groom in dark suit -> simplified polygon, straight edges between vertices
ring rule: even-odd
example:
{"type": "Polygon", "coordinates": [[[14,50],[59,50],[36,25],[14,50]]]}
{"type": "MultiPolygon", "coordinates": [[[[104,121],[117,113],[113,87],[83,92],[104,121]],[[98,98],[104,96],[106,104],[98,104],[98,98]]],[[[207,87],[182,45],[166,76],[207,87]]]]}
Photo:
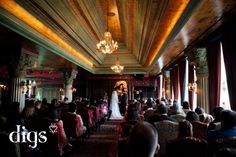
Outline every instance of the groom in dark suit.
{"type": "Polygon", "coordinates": [[[123,88],[122,91],[121,100],[120,109],[121,115],[123,115],[124,116],[126,111],[126,107],[128,103],[128,96],[125,88],[123,88]]]}

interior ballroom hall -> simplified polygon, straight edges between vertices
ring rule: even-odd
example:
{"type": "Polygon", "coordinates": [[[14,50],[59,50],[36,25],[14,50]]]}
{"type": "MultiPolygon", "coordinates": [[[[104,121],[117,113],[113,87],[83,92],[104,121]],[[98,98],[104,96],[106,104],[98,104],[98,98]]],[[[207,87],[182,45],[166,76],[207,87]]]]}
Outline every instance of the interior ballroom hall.
{"type": "Polygon", "coordinates": [[[236,22],[236,0],[0,0],[0,156],[19,157],[169,157],[175,156],[210,157],[236,157],[236,22]]]}

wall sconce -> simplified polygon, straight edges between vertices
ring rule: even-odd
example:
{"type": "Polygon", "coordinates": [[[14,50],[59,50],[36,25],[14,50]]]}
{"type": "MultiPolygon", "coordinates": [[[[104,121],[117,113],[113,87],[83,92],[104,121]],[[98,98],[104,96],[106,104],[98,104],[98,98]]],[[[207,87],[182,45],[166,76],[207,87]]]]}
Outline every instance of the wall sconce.
{"type": "Polygon", "coordinates": [[[166,97],[166,92],[168,91],[164,89],[166,88],[162,88],[161,95],[162,93],[162,97],[166,97]]]}
{"type": "Polygon", "coordinates": [[[169,94],[169,90],[166,90],[165,93],[167,96],[169,94]]]}
{"type": "Polygon", "coordinates": [[[62,88],[59,89],[60,95],[64,95],[64,89],[62,88]]]}
{"type": "Polygon", "coordinates": [[[27,90],[26,82],[25,81],[21,81],[20,85],[22,94],[25,94],[27,90]]]}
{"type": "Polygon", "coordinates": [[[162,88],[162,92],[165,93],[165,88],[162,88]]]}
{"type": "Polygon", "coordinates": [[[193,92],[197,92],[197,83],[188,83],[188,90],[193,92]]]}
{"type": "Polygon", "coordinates": [[[30,90],[34,87],[36,86],[36,82],[34,80],[33,83],[30,79],[27,84],[28,91],[29,90],[30,90]]]}
{"type": "Polygon", "coordinates": [[[76,88],[72,88],[72,92],[74,93],[78,90],[76,88]]]}
{"type": "Polygon", "coordinates": [[[0,88],[4,90],[6,89],[6,85],[2,84],[0,84],[0,88]]]}
{"type": "Polygon", "coordinates": [[[32,86],[36,86],[36,82],[35,80],[32,82],[32,86]]]}

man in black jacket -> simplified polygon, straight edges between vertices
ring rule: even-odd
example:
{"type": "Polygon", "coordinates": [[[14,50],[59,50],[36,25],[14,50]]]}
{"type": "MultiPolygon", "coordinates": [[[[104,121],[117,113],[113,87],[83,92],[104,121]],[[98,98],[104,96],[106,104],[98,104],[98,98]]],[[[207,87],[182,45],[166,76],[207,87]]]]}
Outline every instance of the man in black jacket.
{"type": "Polygon", "coordinates": [[[120,109],[121,115],[123,115],[124,116],[126,111],[126,107],[128,103],[128,98],[127,91],[124,87],[122,90],[121,100],[120,109]]]}

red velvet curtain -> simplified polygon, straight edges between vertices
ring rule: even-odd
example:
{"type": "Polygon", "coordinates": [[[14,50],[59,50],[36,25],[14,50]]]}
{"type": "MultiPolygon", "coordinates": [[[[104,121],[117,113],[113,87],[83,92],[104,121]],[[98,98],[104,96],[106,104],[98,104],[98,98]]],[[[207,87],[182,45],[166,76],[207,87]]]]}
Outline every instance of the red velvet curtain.
{"type": "MultiPolygon", "coordinates": [[[[194,65],[190,65],[189,63],[189,76],[188,74],[189,79],[188,83],[194,83],[194,65]]],[[[193,103],[194,99],[193,101],[194,91],[189,91],[189,104],[191,109],[193,110],[193,105],[194,101],[193,103]]]]}
{"type": "Polygon", "coordinates": [[[162,75],[162,88],[165,90],[162,90],[162,97],[166,98],[166,93],[165,95],[166,91],[166,88],[165,77],[166,76],[162,75]]]}
{"type": "Polygon", "coordinates": [[[186,59],[182,59],[184,60],[180,62],[179,65],[179,80],[180,94],[181,98],[180,96],[181,102],[182,104],[184,97],[184,83],[185,79],[186,67],[186,59]]]}
{"type": "Polygon", "coordinates": [[[157,91],[156,95],[157,93],[157,98],[161,99],[160,98],[160,91],[161,93],[160,84],[160,76],[158,76],[157,80],[156,78],[157,84],[157,88],[156,93],[157,91]]]}
{"type": "Polygon", "coordinates": [[[173,68],[171,69],[170,70],[170,91],[171,99],[174,99],[174,83],[175,79],[174,72],[174,68],[173,68]]]}
{"type": "Polygon", "coordinates": [[[230,102],[231,108],[232,110],[236,111],[236,68],[236,32],[235,30],[236,24],[230,26],[233,27],[223,36],[222,41],[223,52],[225,64],[227,79],[228,89],[230,102]]]}
{"type": "Polygon", "coordinates": [[[179,96],[179,70],[178,66],[174,66],[171,71],[171,78],[172,86],[174,97],[174,99],[178,100],[179,96]]]}
{"type": "Polygon", "coordinates": [[[220,100],[220,95],[221,73],[220,67],[221,67],[220,47],[220,43],[221,42],[217,41],[208,46],[207,51],[207,55],[209,74],[209,95],[210,109],[211,113],[216,106],[219,106],[220,100]]]}

